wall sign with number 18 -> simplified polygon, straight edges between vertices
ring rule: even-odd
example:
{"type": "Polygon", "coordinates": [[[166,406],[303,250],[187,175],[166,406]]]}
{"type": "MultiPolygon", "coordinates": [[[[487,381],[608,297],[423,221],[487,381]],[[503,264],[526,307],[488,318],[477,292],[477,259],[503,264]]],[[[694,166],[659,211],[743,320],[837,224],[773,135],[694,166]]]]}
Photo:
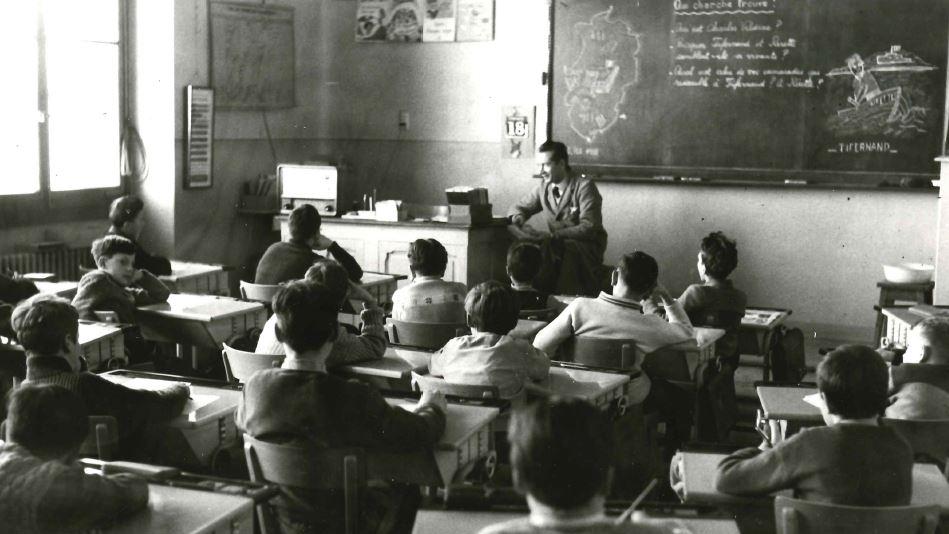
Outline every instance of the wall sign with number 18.
{"type": "Polygon", "coordinates": [[[510,106],[503,109],[504,126],[502,144],[502,153],[505,158],[516,159],[523,157],[524,153],[531,154],[533,146],[533,131],[532,124],[534,120],[534,107],[518,107],[510,106]]]}

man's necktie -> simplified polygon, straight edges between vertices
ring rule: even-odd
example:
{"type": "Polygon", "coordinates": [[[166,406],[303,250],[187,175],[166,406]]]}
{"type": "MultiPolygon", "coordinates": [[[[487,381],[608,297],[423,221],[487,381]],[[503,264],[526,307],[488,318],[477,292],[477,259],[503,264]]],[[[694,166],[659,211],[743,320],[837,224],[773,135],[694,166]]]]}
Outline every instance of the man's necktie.
{"type": "Polygon", "coordinates": [[[561,197],[561,193],[558,186],[554,184],[553,189],[553,195],[555,202],[559,202],[561,197]]]}

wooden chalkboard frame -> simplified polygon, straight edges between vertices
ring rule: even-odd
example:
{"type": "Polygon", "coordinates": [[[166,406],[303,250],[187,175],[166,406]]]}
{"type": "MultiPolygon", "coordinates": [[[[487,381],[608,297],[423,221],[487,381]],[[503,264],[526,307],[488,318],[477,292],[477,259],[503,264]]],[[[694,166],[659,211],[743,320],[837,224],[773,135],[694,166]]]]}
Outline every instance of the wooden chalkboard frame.
{"type": "MultiPolygon", "coordinates": [[[[785,169],[670,166],[592,164],[571,164],[574,170],[585,177],[595,181],[651,184],[736,186],[741,187],[775,187],[922,192],[938,192],[939,188],[932,183],[940,177],[938,169],[931,173],[804,170],[785,169]]],[[[547,118],[546,131],[547,139],[554,140],[554,87],[556,74],[555,63],[556,0],[549,3],[548,12],[549,21],[548,62],[545,80],[547,87],[547,118]]],[[[942,123],[942,154],[933,158],[949,156],[949,40],[947,40],[946,93],[942,123]]]]}

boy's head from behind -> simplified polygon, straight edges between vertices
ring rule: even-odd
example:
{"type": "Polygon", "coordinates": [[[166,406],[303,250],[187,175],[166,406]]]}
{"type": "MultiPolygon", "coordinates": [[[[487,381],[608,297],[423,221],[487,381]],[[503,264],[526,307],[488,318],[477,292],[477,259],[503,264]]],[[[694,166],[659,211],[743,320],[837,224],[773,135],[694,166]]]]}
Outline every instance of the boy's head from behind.
{"type": "Polygon", "coordinates": [[[698,257],[698,269],[700,277],[703,281],[709,278],[722,281],[727,279],[737,266],[738,262],[737,247],[735,241],[728,238],[720,231],[711,233],[702,240],[698,257]]]}
{"type": "Polygon", "coordinates": [[[595,497],[607,495],[612,473],[611,469],[614,455],[613,430],[604,413],[585,401],[556,397],[533,402],[514,412],[509,427],[509,438],[511,445],[511,458],[515,487],[544,505],[560,510],[571,510],[587,504],[595,497]]]}
{"type": "Polygon", "coordinates": [[[39,294],[20,303],[14,310],[11,316],[11,325],[21,345],[28,351],[42,355],[52,356],[57,355],[64,357],[70,364],[74,372],[80,370],[78,340],[78,312],[67,300],[53,295],[39,294]]]}
{"type": "MultiPolygon", "coordinates": [[[[876,417],[882,415],[886,408],[888,401],[887,391],[889,376],[885,362],[877,352],[867,347],[859,345],[844,345],[827,354],[817,367],[817,382],[827,413],[841,419],[863,419],[876,417]]],[[[836,421],[828,420],[828,425],[836,421]]]]}
{"type": "Polygon", "coordinates": [[[94,241],[91,248],[92,255],[98,268],[110,274],[120,285],[125,286],[132,284],[135,272],[134,263],[135,247],[133,242],[124,237],[116,235],[107,235],[94,241]]]}
{"type": "Polygon", "coordinates": [[[534,244],[521,242],[512,245],[509,249],[507,256],[506,268],[509,276],[513,282],[524,284],[529,284],[533,282],[541,270],[542,256],[540,248],[534,244]]]}
{"type": "Polygon", "coordinates": [[[517,325],[519,313],[518,305],[512,290],[507,286],[496,281],[487,281],[476,286],[468,292],[464,304],[469,326],[483,332],[487,332],[499,335],[506,335],[517,325]]]}
{"type": "Polygon", "coordinates": [[[134,195],[125,195],[114,200],[111,204],[109,212],[109,219],[113,226],[127,235],[137,239],[144,227],[144,218],[139,216],[144,208],[144,202],[138,197],[134,195]]]}
{"type": "Polygon", "coordinates": [[[277,320],[275,331],[277,339],[298,354],[304,352],[321,350],[327,343],[336,340],[338,324],[338,295],[324,285],[307,280],[291,282],[279,289],[273,297],[272,304],[277,320]]]}
{"type": "Polygon", "coordinates": [[[949,317],[932,317],[923,320],[912,328],[908,336],[906,351],[903,357],[904,363],[920,363],[940,365],[949,365],[949,317]]]}
{"type": "Polygon", "coordinates": [[[647,296],[656,287],[658,279],[658,264],[653,257],[641,251],[637,251],[623,255],[612,276],[612,284],[614,288],[614,295],[628,298],[641,299],[647,296]]]}
{"type": "Polygon", "coordinates": [[[324,260],[316,263],[309,268],[305,275],[305,279],[321,284],[334,293],[338,299],[338,307],[342,306],[349,292],[349,281],[348,274],[345,269],[337,262],[333,260],[324,260]]]}
{"type": "Polygon", "coordinates": [[[441,277],[444,275],[447,265],[447,252],[443,245],[438,241],[434,239],[419,239],[409,244],[408,257],[411,271],[417,276],[436,276],[441,277]]]}
{"type": "Polygon", "coordinates": [[[27,449],[35,456],[48,460],[60,459],[68,461],[75,458],[89,430],[88,414],[83,401],[78,395],[60,386],[54,385],[44,385],[24,384],[11,392],[6,423],[6,439],[27,449]]]}
{"type": "Polygon", "coordinates": [[[288,225],[289,232],[292,240],[301,242],[305,242],[317,236],[321,227],[321,217],[317,209],[313,206],[309,204],[303,204],[293,209],[289,216],[288,225]]]}

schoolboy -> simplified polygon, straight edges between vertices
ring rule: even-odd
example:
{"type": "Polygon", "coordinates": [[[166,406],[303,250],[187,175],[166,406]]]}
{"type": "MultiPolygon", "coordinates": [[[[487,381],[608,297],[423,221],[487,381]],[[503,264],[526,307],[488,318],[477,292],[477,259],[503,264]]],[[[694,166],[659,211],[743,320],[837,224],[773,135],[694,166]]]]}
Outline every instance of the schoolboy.
{"type": "Polygon", "coordinates": [[[817,368],[817,379],[822,405],[821,411],[828,426],[806,429],[771,448],[766,440],[760,448],[742,449],[725,458],[719,465],[716,487],[720,492],[745,496],[764,495],[784,489],[792,489],[795,498],[833,504],[855,506],[904,506],[909,504],[912,493],[913,452],[908,443],[891,428],[879,425],[879,419],[887,404],[887,370],[884,360],[872,349],[857,345],[845,345],[826,355],[817,368]]]}
{"type": "MultiPolygon", "coordinates": [[[[327,361],[338,332],[338,296],[325,286],[309,281],[294,281],[278,290],[273,301],[274,314],[278,317],[276,331],[287,355],[281,368],[258,371],[246,382],[236,416],[237,425],[243,431],[258,439],[275,439],[317,447],[358,447],[394,452],[408,452],[429,449],[436,443],[444,429],[447,405],[442,394],[424,393],[414,413],[389,405],[378,391],[364,384],[348,381],[327,373],[327,361]]],[[[340,495],[283,487],[283,495],[276,504],[279,519],[285,528],[295,524],[294,533],[301,526],[308,531],[338,531],[342,518],[343,503],[340,495]]],[[[410,524],[419,496],[417,488],[393,486],[386,493],[393,501],[408,502],[405,518],[410,524]]],[[[366,523],[376,523],[381,506],[366,505],[364,500],[360,520],[366,523]]],[[[366,532],[375,531],[367,524],[366,532]]]]}
{"type": "Polygon", "coordinates": [[[443,280],[448,260],[447,251],[441,243],[434,239],[419,239],[409,244],[408,255],[410,269],[413,275],[412,283],[397,290],[392,297],[393,304],[392,317],[396,320],[411,322],[464,324],[466,320],[464,304],[467,289],[464,284],[443,280]]]}
{"type": "MultiPolygon", "coordinates": [[[[137,306],[166,302],[170,293],[167,287],[149,271],[135,268],[135,244],[131,241],[119,235],[108,235],[93,242],[91,250],[98,268],[83,275],[71,304],[78,310],[80,319],[96,321],[100,319],[95,312],[111,312],[118,323],[136,325],[135,310],[137,306]]],[[[136,327],[125,331],[125,344],[132,362],[150,360],[154,347],[146,341],[136,327]]]]}
{"type": "Polygon", "coordinates": [[[0,336],[11,338],[15,336],[10,325],[10,316],[15,305],[21,301],[29,297],[38,293],[36,285],[31,281],[18,276],[14,274],[10,276],[0,273],[0,336]]]}
{"type": "MultiPolygon", "coordinates": [[[[373,297],[360,287],[352,284],[348,279],[345,269],[338,263],[332,260],[325,260],[315,264],[306,271],[305,279],[325,285],[334,295],[340,309],[346,299],[350,298],[363,301],[365,307],[360,314],[362,324],[360,334],[356,336],[343,328],[338,329],[338,335],[327,362],[331,366],[382,358],[387,344],[384,327],[384,313],[373,297]]],[[[284,354],[283,344],[277,339],[276,332],[277,319],[275,315],[270,317],[263,327],[255,352],[259,354],[284,354]]]]}
{"type": "Polygon", "coordinates": [[[119,457],[147,460],[152,450],[145,447],[144,434],[149,424],[167,421],[180,414],[190,394],[190,389],[185,384],[178,384],[161,391],[135,390],[109,381],[97,375],[85,371],[78,342],[78,314],[67,300],[51,295],[39,294],[21,303],[13,312],[12,324],[21,344],[27,352],[26,371],[26,383],[60,385],[78,394],[90,415],[108,415],[116,418],[119,434],[119,457]]]}
{"type": "Polygon", "coordinates": [[[727,334],[716,343],[716,354],[734,367],[737,367],[738,348],[738,330],[745,311],[747,299],[743,292],[735,288],[728,278],[737,266],[738,260],[736,243],[721,232],[712,232],[702,240],[698,254],[697,265],[699,277],[702,283],[690,285],[678,299],[693,325],[724,329],[727,334]]]}
{"type": "Polygon", "coordinates": [[[145,480],[126,474],[103,476],[85,474],[82,466],[76,462],[81,445],[89,430],[87,410],[76,394],[60,386],[25,384],[12,392],[6,424],[6,441],[0,448],[0,507],[0,522],[5,532],[29,533],[82,532],[96,530],[145,508],[148,501],[148,486],[145,480]]]}
{"type": "Polygon", "coordinates": [[[326,251],[344,267],[352,281],[358,282],[364,273],[354,258],[334,241],[321,234],[321,216],[315,207],[309,204],[303,204],[293,209],[288,219],[289,241],[275,243],[269,246],[258,263],[254,283],[275,285],[292,280],[297,280],[312,264],[327,259],[313,250],[326,251]]]}
{"type": "Polygon", "coordinates": [[[575,533],[647,533],[670,532],[661,526],[625,522],[619,525],[605,515],[605,501],[612,481],[614,450],[613,427],[603,412],[583,400],[554,398],[532,402],[514,412],[509,425],[508,435],[511,445],[511,462],[514,487],[526,496],[530,514],[527,518],[512,520],[485,528],[480,534],[575,533]]]}
{"type": "Polygon", "coordinates": [[[148,271],[155,275],[168,275],[172,273],[170,261],[166,258],[156,255],[149,254],[138,242],[145,225],[143,213],[145,205],[141,198],[134,195],[125,195],[114,200],[110,206],[109,215],[111,226],[107,233],[111,235],[118,235],[126,238],[133,242],[135,250],[134,268],[148,271]]]}
{"type": "Polygon", "coordinates": [[[517,299],[518,308],[521,312],[544,311],[555,309],[559,314],[559,303],[548,294],[540,291],[534,287],[534,281],[541,271],[542,261],[542,252],[537,245],[527,242],[516,242],[509,248],[506,261],[506,270],[517,299]]]}
{"type": "Polygon", "coordinates": [[[528,382],[545,380],[549,374],[550,360],[544,352],[532,346],[528,340],[514,338],[508,335],[518,322],[517,303],[512,290],[499,282],[489,281],[480,284],[469,291],[465,300],[467,321],[472,333],[449,340],[445,346],[432,355],[429,367],[430,375],[443,377],[450,383],[497,386],[501,397],[510,398],[520,395],[528,382]]]}
{"type": "Polygon", "coordinates": [[[942,419],[949,418],[949,317],[932,317],[923,320],[912,328],[907,338],[907,345],[902,364],[890,367],[890,377],[889,390],[891,404],[886,411],[886,417],[905,419],[942,419]]]}

